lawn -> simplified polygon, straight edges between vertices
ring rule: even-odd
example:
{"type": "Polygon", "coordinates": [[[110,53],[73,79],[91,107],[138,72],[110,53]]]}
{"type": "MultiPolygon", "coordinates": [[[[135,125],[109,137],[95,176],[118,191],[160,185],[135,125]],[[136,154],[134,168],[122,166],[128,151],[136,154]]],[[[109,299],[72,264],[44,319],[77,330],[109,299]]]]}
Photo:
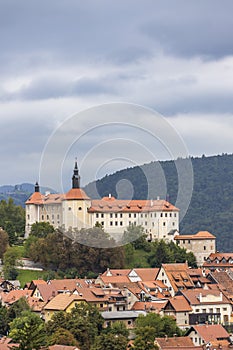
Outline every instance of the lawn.
{"type": "Polygon", "coordinates": [[[19,273],[17,278],[20,282],[21,286],[21,288],[23,288],[25,284],[32,281],[33,280],[41,279],[45,279],[45,281],[48,277],[49,272],[47,271],[42,271],[28,270],[24,270],[18,269],[18,273],[19,273]]]}

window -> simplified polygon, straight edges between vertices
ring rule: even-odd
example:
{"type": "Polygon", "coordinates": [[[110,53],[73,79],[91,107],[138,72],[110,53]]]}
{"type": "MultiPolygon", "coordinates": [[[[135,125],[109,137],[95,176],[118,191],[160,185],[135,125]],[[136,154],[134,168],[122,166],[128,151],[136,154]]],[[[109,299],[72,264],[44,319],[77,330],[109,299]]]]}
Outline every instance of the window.
{"type": "Polygon", "coordinates": [[[42,220],[44,220],[44,215],[42,215],[42,220]]]}
{"type": "Polygon", "coordinates": [[[216,312],[219,313],[220,313],[220,308],[216,308],[216,312]]]}
{"type": "Polygon", "coordinates": [[[52,220],[54,220],[54,215],[52,213],[52,220]]]}
{"type": "Polygon", "coordinates": [[[141,218],[143,218],[143,214],[141,214],[141,218]]]}
{"type": "Polygon", "coordinates": [[[101,218],[104,218],[104,213],[101,213],[101,218]]]}
{"type": "Polygon", "coordinates": [[[145,221],[145,226],[147,226],[147,221],[145,221]]]}
{"type": "Polygon", "coordinates": [[[121,212],[120,214],[120,218],[124,217],[123,216],[121,212]]]}
{"type": "Polygon", "coordinates": [[[123,226],[123,222],[121,220],[120,222],[120,226],[123,226]]]}
{"type": "Polygon", "coordinates": [[[173,222],[173,226],[175,226],[175,222],[173,222]]]}
{"type": "Polygon", "coordinates": [[[131,218],[131,213],[129,213],[129,217],[131,218]]]}
{"type": "Polygon", "coordinates": [[[161,212],[160,217],[163,217],[163,213],[162,214],[161,212]]]}
{"type": "Polygon", "coordinates": [[[73,209],[70,207],[68,207],[68,210],[71,211],[73,209]]]}
{"type": "Polygon", "coordinates": [[[117,220],[116,222],[115,220],[115,226],[119,225],[118,224],[117,220]]]}
{"type": "Polygon", "coordinates": [[[225,307],[224,306],[223,311],[227,311],[227,308],[225,307]]]}
{"type": "Polygon", "coordinates": [[[49,220],[49,215],[47,215],[47,220],[49,220]]]}
{"type": "Polygon", "coordinates": [[[166,222],[163,222],[163,226],[166,226],[166,222]]]}
{"type": "Polygon", "coordinates": [[[112,212],[111,214],[110,212],[110,218],[114,217],[113,216],[112,212]]]}
{"type": "Polygon", "coordinates": [[[102,220],[101,225],[104,226],[104,221],[103,222],[102,220]]]}
{"type": "Polygon", "coordinates": [[[172,217],[172,213],[170,213],[170,217],[172,217]]]}
{"type": "Polygon", "coordinates": [[[28,213],[27,217],[28,221],[30,219],[30,215],[28,213]]]}
{"type": "Polygon", "coordinates": [[[97,214],[96,212],[96,218],[100,217],[99,216],[98,212],[97,214]]]}
{"type": "Polygon", "coordinates": [[[154,217],[156,217],[156,213],[154,213],[154,217]]]}
{"type": "Polygon", "coordinates": [[[59,220],[59,214],[57,214],[57,220],[59,220]]]}
{"type": "Polygon", "coordinates": [[[178,214],[174,213],[174,217],[178,216],[176,215],[178,214]]]}
{"type": "Polygon", "coordinates": [[[134,213],[134,218],[136,218],[136,213],[134,213]]]}
{"type": "Polygon", "coordinates": [[[205,249],[203,250],[206,250],[206,246],[202,247],[205,249]]]}
{"type": "Polygon", "coordinates": [[[117,212],[115,215],[115,218],[117,218],[118,214],[117,216],[117,212]]]}
{"type": "Polygon", "coordinates": [[[165,217],[167,217],[167,213],[165,213],[165,217]]]}
{"type": "Polygon", "coordinates": [[[129,320],[128,323],[128,325],[131,325],[132,321],[129,320]]]}
{"type": "Polygon", "coordinates": [[[114,225],[113,224],[112,220],[111,222],[110,220],[110,226],[114,225]]]}
{"type": "Polygon", "coordinates": [[[78,210],[81,211],[82,209],[82,207],[79,207],[78,210]]]}

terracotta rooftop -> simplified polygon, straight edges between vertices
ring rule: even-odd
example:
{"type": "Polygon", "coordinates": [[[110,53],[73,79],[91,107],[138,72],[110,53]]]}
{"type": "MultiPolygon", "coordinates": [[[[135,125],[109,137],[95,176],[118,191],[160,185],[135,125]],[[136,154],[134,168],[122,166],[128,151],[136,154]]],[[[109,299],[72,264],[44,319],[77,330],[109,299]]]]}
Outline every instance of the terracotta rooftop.
{"type": "Polygon", "coordinates": [[[110,212],[114,211],[121,212],[137,212],[170,211],[178,211],[180,210],[168,202],[164,200],[119,200],[112,197],[103,197],[102,199],[92,200],[91,209],[90,207],[89,212],[110,212]]]}
{"type": "Polygon", "coordinates": [[[159,268],[134,268],[134,270],[141,279],[143,281],[151,281],[155,280],[159,271],[159,268]]]}
{"type": "Polygon", "coordinates": [[[155,338],[155,342],[159,345],[159,347],[163,349],[164,348],[177,347],[175,348],[185,347],[189,348],[190,347],[194,347],[194,345],[190,337],[185,336],[183,337],[169,337],[159,338],[155,338]]]}
{"type": "Polygon", "coordinates": [[[2,292],[1,294],[1,298],[4,303],[7,304],[12,304],[19,300],[20,298],[25,297],[31,296],[32,291],[30,290],[11,290],[10,292],[6,293],[2,292]]]}
{"type": "Polygon", "coordinates": [[[181,291],[182,293],[191,305],[210,304],[226,304],[231,303],[219,289],[214,289],[208,290],[201,288],[195,288],[197,289],[183,290],[181,291]],[[219,301],[213,300],[213,296],[220,300],[219,301]],[[208,295],[212,298],[209,302],[208,300],[208,295]]]}
{"type": "Polygon", "coordinates": [[[62,194],[49,194],[45,195],[40,193],[41,192],[34,192],[29,198],[26,202],[26,204],[35,204],[39,205],[44,204],[60,204],[63,199],[64,199],[64,195],[62,194]]]}
{"type": "Polygon", "coordinates": [[[90,199],[85,192],[85,191],[80,188],[73,188],[71,189],[65,194],[63,199],[66,200],[90,200],[90,199]]]}
{"type": "Polygon", "coordinates": [[[164,307],[166,305],[167,301],[163,302],[146,302],[136,301],[133,305],[131,309],[132,310],[148,310],[156,312],[160,312],[164,307]]]}
{"type": "Polygon", "coordinates": [[[222,339],[226,338],[225,339],[229,338],[229,333],[225,330],[223,326],[219,324],[216,324],[212,325],[193,325],[189,330],[187,333],[188,334],[193,330],[195,330],[202,338],[205,342],[209,342],[216,341],[221,338],[222,339]]]}
{"type": "Polygon", "coordinates": [[[80,296],[72,294],[71,295],[68,293],[60,293],[62,294],[57,294],[54,298],[45,305],[44,310],[54,310],[65,311],[70,304],[74,301],[81,301],[85,302],[84,298],[80,296]]]}
{"type": "Polygon", "coordinates": [[[176,240],[192,240],[209,239],[216,239],[216,237],[209,232],[207,231],[199,231],[199,232],[193,235],[177,235],[173,238],[176,240]]]}
{"type": "Polygon", "coordinates": [[[192,308],[185,297],[182,295],[178,295],[180,296],[174,296],[174,297],[169,299],[168,302],[168,304],[166,306],[170,303],[173,309],[177,312],[181,312],[192,311],[192,308]]]}

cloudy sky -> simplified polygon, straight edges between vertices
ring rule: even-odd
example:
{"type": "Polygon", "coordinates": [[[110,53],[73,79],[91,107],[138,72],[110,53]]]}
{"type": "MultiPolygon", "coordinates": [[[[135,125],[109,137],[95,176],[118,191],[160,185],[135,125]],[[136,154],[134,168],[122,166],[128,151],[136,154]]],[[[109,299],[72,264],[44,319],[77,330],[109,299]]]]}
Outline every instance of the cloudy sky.
{"type": "MultiPolygon", "coordinates": [[[[139,137],[135,129],[141,116],[135,115],[135,127],[123,130],[122,126],[95,130],[90,133],[85,131],[85,119],[90,118],[100,125],[103,121],[98,113],[78,115],[75,120],[76,140],[67,126],[67,120],[78,113],[102,104],[121,102],[138,105],[160,113],[184,142],[188,154],[192,155],[232,153],[233,117],[233,0],[157,0],[126,0],[122,1],[104,0],[89,1],[67,0],[32,1],[28,0],[0,0],[0,120],[1,140],[0,157],[1,161],[0,184],[13,184],[25,182],[35,182],[43,171],[43,185],[57,186],[49,173],[45,176],[47,167],[62,172],[63,178],[72,171],[74,157],[77,156],[80,164],[90,161],[82,171],[83,184],[116,169],[143,163],[156,159],[165,159],[166,155],[159,152],[143,152],[151,147],[141,137],[139,149],[132,147],[139,137]],[[55,163],[43,164],[43,156],[48,150],[47,145],[53,142],[58,130],[60,134],[60,145],[64,152],[59,155],[59,146],[56,153],[61,159],[64,169],[58,170],[55,163]],[[124,149],[132,150],[125,155],[124,149]],[[124,146],[129,141],[130,147],[124,146]],[[64,144],[62,135],[66,137],[64,144]]],[[[104,124],[118,121],[118,116],[108,115],[107,109],[104,124]]],[[[151,117],[151,128],[155,127],[155,120],[151,117]]]]}

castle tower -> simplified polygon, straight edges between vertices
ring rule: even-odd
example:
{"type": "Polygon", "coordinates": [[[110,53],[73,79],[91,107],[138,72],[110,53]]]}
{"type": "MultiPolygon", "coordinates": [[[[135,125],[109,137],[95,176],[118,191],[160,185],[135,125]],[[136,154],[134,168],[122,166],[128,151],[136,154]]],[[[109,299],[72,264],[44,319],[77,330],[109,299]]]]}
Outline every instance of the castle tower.
{"type": "Polygon", "coordinates": [[[69,228],[78,228],[76,229],[86,228],[90,226],[90,216],[88,210],[91,206],[91,199],[87,195],[80,187],[80,177],[77,162],[75,159],[75,164],[73,172],[72,181],[72,187],[65,195],[62,203],[63,209],[63,225],[65,230],[69,230],[69,228]]]}

